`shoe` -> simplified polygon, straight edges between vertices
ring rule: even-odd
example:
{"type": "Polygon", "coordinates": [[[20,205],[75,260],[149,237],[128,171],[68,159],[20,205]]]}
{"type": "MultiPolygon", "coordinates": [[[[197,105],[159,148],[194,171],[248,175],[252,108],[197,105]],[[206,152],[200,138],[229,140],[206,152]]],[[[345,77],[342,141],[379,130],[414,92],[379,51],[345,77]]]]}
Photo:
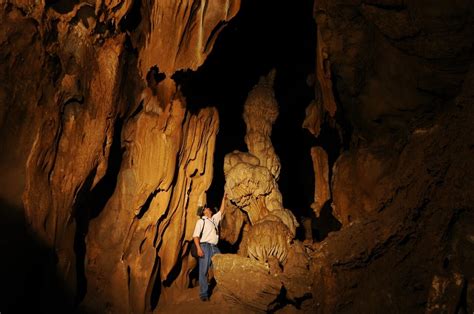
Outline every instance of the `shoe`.
{"type": "Polygon", "coordinates": [[[209,298],[207,297],[200,297],[200,300],[204,302],[210,301],[209,300],[209,298]]]}

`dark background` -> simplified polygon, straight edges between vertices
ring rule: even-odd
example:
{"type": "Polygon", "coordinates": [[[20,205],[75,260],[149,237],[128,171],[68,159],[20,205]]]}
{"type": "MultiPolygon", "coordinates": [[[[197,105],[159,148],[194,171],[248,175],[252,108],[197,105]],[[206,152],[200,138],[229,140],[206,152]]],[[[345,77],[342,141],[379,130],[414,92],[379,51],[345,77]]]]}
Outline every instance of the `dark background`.
{"type": "MultiPolygon", "coordinates": [[[[314,97],[313,89],[306,84],[308,74],[314,73],[315,61],[315,24],[312,18],[312,1],[283,2],[261,1],[243,1],[241,11],[224,29],[219,36],[212,52],[204,64],[195,72],[188,71],[176,74],[175,78],[182,87],[182,91],[187,99],[187,106],[193,113],[203,107],[214,106],[218,108],[220,119],[220,128],[217,139],[215,158],[215,175],[208,197],[209,203],[218,205],[223,192],[224,181],[223,174],[223,159],[226,154],[234,150],[248,151],[244,142],[245,126],[242,116],[243,106],[248,94],[260,77],[268,74],[272,68],[276,68],[275,92],[280,108],[280,114],[274,127],[272,137],[273,143],[282,163],[282,171],[279,183],[282,191],[285,196],[286,206],[307,203],[296,200],[305,196],[300,185],[299,197],[293,194],[289,197],[290,182],[294,180],[299,168],[307,168],[306,178],[313,176],[310,159],[305,161],[296,156],[309,155],[309,150],[304,154],[301,144],[306,131],[301,128],[305,108],[314,97]],[[299,164],[293,164],[293,160],[300,160],[299,164]]],[[[313,180],[307,180],[310,185],[313,180]]]]}
{"type": "MultiPolygon", "coordinates": [[[[339,144],[337,136],[333,129],[324,127],[318,140],[301,127],[305,116],[305,109],[314,98],[314,88],[307,83],[308,75],[315,75],[316,43],[316,25],[312,16],[313,0],[291,1],[266,1],[242,1],[241,11],[224,29],[219,36],[211,53],[203,65],[196,71],[179,72],[174,76],[187,100],[189,111],[196,112],[201,108],[211,106],[217,107],[220,118],[220,129],[217,137],[214,168],[214,178],[208,194],[208,201],[211,206],[218,206],[222,197],[224,184],[223,165],[224,155],[235,150],[248,151],[244,142],[245,126],[242,116],[243,106],[248,94],[260,77],[268,74],[272,68],[276,68],[275,93],[280,109],[280,114],[273,128],[272,141],[281,162],[281,171],[279,185],[283,198],[285,207],[293,211],[299,220],[303,217],[311,217],[312,211],[310,207],[314,197],[314,175],[310,151],[311,146],[321,145],[329,152],[331,163],[335,160],[339,144]]],[[[328,211],[328,220],[332,217],[328,211]]]]}

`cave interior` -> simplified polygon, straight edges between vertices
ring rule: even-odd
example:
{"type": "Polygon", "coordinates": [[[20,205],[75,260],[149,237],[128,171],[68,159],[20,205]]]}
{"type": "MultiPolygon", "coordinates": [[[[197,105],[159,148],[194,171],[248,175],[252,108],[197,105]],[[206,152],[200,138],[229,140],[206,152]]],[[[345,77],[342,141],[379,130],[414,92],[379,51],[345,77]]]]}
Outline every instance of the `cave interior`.
{"type": "Polygon", "coordinates": [[[1,277],[0,312],[149,313],[203,312],[277,313],[474,313],[474,7],[469,0],[450,1],[348,0],[255,1],[247,0],[114,0],[107,2],[87,0],[8,1],[1,4],[0,21],[0,165],[1,277]],[[198,299],[198,264],[189,252],[199,205],[219,208],[224,194],[219,246],[222,253],[213,257],[211,301],[204,303],[198,299]]]}

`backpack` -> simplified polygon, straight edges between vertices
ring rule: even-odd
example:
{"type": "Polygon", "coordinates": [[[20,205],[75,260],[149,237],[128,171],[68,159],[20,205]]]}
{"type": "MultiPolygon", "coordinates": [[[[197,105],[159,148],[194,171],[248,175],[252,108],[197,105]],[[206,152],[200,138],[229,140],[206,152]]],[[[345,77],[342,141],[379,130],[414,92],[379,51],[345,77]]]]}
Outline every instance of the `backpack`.
{"type": "MultiPolygon", "coordinates": [[[[196,258],[199,258],[197,251],[197,248],[195,244],[194,239],[193,239],[191,243],[191,246],[190,251],[192,256],[196,258]]],[[[199,238],[201,239],[203,231],[205,224],[205,219],[202,218],[203,222],[203,226],[200,233],[199,238]]]]}

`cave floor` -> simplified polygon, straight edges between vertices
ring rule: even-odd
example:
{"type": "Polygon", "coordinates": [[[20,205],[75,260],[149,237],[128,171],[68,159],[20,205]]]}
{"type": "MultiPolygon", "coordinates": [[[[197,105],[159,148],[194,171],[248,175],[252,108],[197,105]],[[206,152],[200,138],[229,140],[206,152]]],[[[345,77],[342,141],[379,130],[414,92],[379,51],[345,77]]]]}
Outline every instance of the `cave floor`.
{"type": "Polygon", "coordinates": [[[194,288],[188,289],[178,297],[174,303],[170,304],[163,304],[158,306],[154,313],[189,313],[196,314],[205,313],[209,314],[218,313],[249,313],[249,310],[232,303],[224,299],[223,295],[219,292],[218,288],[215,288],[210,300],[206,302],[202,302],[199,298],[199,286],[194,288]]]}

